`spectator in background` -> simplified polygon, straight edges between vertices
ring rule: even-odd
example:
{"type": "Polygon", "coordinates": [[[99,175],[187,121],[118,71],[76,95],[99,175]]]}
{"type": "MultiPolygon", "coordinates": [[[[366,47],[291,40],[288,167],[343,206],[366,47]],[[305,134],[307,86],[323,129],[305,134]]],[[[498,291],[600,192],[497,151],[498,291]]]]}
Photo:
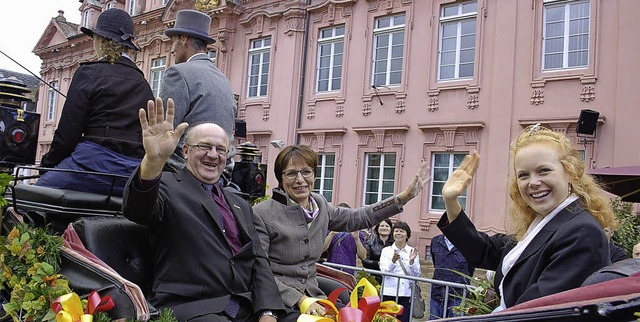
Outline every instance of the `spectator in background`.
{"type": "MultiPolygon", "coordinates": [[[[382,249],[393,244],[394,240],[391,231],[393,225],[391,219],[386,219],[374,227],[373,232],[365,244],[365,247],[367,252],[367,256],[363,261],[363,267],[375,270],[380,270],[379,262],[382,249]]],[[[380,275],[375,275],[376,279],[380,283],[382,279],[380,275]]]]}
{"type": "Polygon", "coordinates": [[[614,244],[614,243],[611,239],[615,231],[609,228],[605,228],[604,231],[607,238],[609,242],[609,251],[612,264],[613,263],[626,259],[630,258],[629,257],[625,251],[620,247],[614,244]]]}
{"type": "MultiPolygon", "coordinates": [[[[434,272],[433,279],[463,284],[469,284],[469,279],[457,273],[459,272],[468,276],[473,276],[475,268],[468,264],[461,252],[443,235],[441,234],[434,237],[431,241],[430,253],[434,267],[434,272]]],[[[430,320],[455,316],[452,307],[458,306],[462,300],[463,290],[449,287],[447,305],[446,311],[444,308],[445,300],[447,291],[445,286],[432,283],[430,297],[430,320]]]]}
{"type": "MultiPolygon", "coordinates": [[[[332,231],[327,234],[324,242],[323,249],[325,253],[326,262],[339,264],[356,267],[356,256],[362,260],[366,258],[367,252],[363,243],[363,237],[359,231],[349,232],[338,232],[332,231]]],[[[351,208],[347,203],[340,203],[337,207],[351,208]]],[[[345,272],[354,275],[354,270],[350,269],[340,269],[345,272]]]]}
{"type": "Polygon", "coordinates": [[[633,258],[640,258],[640,243],[637,243],[633,248],[633,258]]]}
{"type": "MultiPolygon", "coordinates": [[[[224,74],[216,67],[207,54],[207,46],[216,42],[209,35],[211,24],[211,19],[207,14],[193,10],[181,10],[177,13],[174,27],[167,29],[165,33],[172,41],[172,52],[175,56],[175,64],[166,70],[161,86],[159,95],[166,102],[167,98],[172,98],[175,104],[175,110],[174,127],[185,121],[192,126],[205,122],[211,122],[219,125],[229,134],[231,143],[233,143],[233,133],[236,104],[230,82],[224,74]]],[[[182,151],[185,138],[183,135],[171,158],[167,162],[167,167],[175,171],[180,170],[184,167],[184,157],[182,151]]],[[[234,150],[232,145],[227,159],[230,168],[234,150]]],[[[223,180],[228,179],[223,176],[223,180]]]]}
{"type": "MultiPolygon", "coordinates": [[[[147,101],[153,99],[153,94],[149,85],[142,72],[133,61],[133,54],[140,49],[134,44],[134,29],[132,17],[121,9],[112,8],[101,13],[94,29],[80,28],[83,33],[93,38],[93,44],[98,60],[93,62],[83,62],[73,76],[59,122],[56,128],[50,150],[41,159],[41,166],[45,167],[89,171],[129,176],[139,164],[144,153],[138,111],[147,105],[147,101]]],[[[127,179],[123,178],[116,179],[112,192],[112,178],[104,176],[80,174],[56,171],[47,171],[35,184],[40,186],[88,192],[121,196],[127,179]]]]}
{"type": "MultiPolygon", "coordinates": [[[[421,273],[418,250],[406,244],[411,235],[411,228],[406,222],[398,221],[393,227],[394,245],[382,248],[379,265],[382,272],[409,276],[419,277],[421,273]]],[[[384,301],[391,300],[395,301],[404,307],[403,313],[396,317],[403,322],[407,322],[411,320],[411,299],[414,282],[410,280],[386,276],[384,279],[382,292],[384,301]]]]}

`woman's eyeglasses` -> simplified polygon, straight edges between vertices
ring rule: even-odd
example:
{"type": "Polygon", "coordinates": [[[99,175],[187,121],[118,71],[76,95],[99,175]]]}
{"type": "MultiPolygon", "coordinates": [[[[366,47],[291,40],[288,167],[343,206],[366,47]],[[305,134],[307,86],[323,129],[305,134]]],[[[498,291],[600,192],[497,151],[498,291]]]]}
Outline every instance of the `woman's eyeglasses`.
{"type": "Polygon", "coordinates": [[[294,179],[298,177],[298,173],[302,174],[303,178],[308,178],[314,175],[314,173],[313,169],[309,168],[305,168],[301,170],[290,170],[286,171],[283,173],[284,177],[288,178],[289,179],[294,179]]]}
{"type": "Polygon", "coordinates": [[[223,146],[215,146],[207,144],[186,144],[191,147],[195,147],[197,150],[202,151],[208,153],[215,149],[216,153],[219,155],[224,155],[226,156],[228,152],[227,148],[223,146]]]}

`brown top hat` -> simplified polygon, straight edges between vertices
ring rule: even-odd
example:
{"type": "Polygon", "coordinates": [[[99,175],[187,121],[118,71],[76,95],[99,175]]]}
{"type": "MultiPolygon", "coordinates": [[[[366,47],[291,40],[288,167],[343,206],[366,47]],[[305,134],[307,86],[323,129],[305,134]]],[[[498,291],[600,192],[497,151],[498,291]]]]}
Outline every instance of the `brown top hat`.
{"type": "Polygon", "coordinates": [[[85,27],[81,27],[81,31],[85,34],[91,37],[96,34],[117,43],[137,51],[141,49],[133,43],[134,35],[134,30],[133,21],[130,15],[122,9],[112,8],[101,13],[98,18],[95,28],[93,30],[85,27]]]}
{"type": "Polygon", "coordinates": [[[216,42],[213,38],[209,37],[209,32],[211,25],[211,17],[199,11],[193,10],[181,10],[177,12],[175,26],[164,31],[168,37],[175,35],[185,35],[203,40],[209,44],[216,42]]]}

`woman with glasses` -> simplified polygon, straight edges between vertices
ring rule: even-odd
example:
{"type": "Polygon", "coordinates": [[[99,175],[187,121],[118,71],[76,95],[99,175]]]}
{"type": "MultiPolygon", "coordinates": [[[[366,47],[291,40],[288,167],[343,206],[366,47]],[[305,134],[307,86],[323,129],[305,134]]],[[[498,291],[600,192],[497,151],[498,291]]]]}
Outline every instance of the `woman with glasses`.
{"type": "MultiPolygon", "coordinates": [[[[415,178],[405,190],[392,197],[375,204],[355,209],[340,207],[334,207],[321,195],[312,192],[315,180],[315,170],[317,166],[317,155],[309,146],[286,146],[277,156],[274,166],[274,173],[278,181],[278,187],[273,189],[272,198],[255,205],[253,209],[255,213],[254,222],[262,245],[269,258],[274,276],[288,313],[280,317],[280,321],[295,321],[300,314],[300,309],[307,298],[325,298],[324,294],[317,284],[315,263],[320,259],[324,239],[328,231],[355,231],[372,227],[385,219],[401,212],[404,205],[418,194],[427,180],[427,164],[423,162],[418,170],[415,178]]],[[[305,313],[315,315],[324,315],[325,308],[316,303],[309,306],[305,313]]]]}

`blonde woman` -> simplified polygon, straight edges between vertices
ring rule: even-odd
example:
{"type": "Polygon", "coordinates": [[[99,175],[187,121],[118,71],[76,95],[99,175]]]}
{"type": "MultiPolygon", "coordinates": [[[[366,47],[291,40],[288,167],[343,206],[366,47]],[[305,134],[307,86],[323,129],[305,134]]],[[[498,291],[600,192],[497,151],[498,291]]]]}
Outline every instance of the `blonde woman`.
{"type": "Polygon", "coordinates": [[[437,225],[473,266],[496,271],[494,283],[502,298],[499,310],[533,299],[578,287],[592,273],[610,263],[608,242],[603,229],[614,226],[614,218],[609,202],[593,179],[587,173],[577,151],[563,134],[536,125],[526,128],[511,146],[511,164],[509,184],[510,208],[515,235],[498,234],[491,236],[477,231],[458,202],[458,198],[469,185],[478,166],[480,155],[474,150],[450,176],[442,190],[446,211],[437,225]]]}

